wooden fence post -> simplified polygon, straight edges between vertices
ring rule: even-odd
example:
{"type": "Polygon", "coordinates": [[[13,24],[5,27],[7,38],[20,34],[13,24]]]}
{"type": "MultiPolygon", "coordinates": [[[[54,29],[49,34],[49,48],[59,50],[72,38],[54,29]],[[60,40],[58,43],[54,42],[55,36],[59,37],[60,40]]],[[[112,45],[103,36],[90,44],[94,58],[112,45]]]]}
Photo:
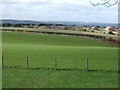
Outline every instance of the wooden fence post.
{"type": "Polygon", "coordinates": [[[55,56],[55,69],[57,69],[57,58],[55,56]]]}
{"type": "Polygon", "coordinates": [[[88,56],[86,59],[86,71],[88,71],[88,56]]]}
{"type": "Polygon", "coordinates": [[[4,68],[4,56],[2,54],[2,68],[4,68]]]}
{"type": "Polygon", "coordinates": [[[29,69],[28,64],[28,55],[26,58],[26,68],[29,69]]]}

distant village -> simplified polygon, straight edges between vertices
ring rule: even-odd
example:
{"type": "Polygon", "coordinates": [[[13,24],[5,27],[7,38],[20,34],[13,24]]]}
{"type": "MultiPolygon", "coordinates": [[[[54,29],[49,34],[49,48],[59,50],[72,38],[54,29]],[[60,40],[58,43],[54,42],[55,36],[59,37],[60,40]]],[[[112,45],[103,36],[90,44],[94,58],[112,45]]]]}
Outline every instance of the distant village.
{"type": "Polygon", "coordinates": [[[54,29],[67,30],[81,31],[89,32],[93,32],[98,33],[107,34],[118,35],[118,31],[119,31],[117,27],[108,26],[104,27],[96,26],[58,26],[54,25],[56,26],[52,25],[51,26],[47,27],[49,26],[37,27],[40,28],[45,28],[54,29]]]}
{"type": "Polygon", "coordinates": [[[91,26],[87,25],[83,26],[67,25],[57,24],[16,24],[4,23],[0,26],[5,27],[19,27],[30,28],[34,28],[47,29],[51,29],[66,30],[81,31],[87,32],[91,32],[104,34],[119,35],[119,33],[118,33],[120,30],[120,28],[112,26],[91,26]]]}

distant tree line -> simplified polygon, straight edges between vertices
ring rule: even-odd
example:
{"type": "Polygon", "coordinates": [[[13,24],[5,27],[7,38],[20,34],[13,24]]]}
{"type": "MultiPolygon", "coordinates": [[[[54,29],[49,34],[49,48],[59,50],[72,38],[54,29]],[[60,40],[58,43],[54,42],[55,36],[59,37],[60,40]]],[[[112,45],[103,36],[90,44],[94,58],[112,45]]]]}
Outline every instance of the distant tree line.
{"type": "MultiPolygon", "coordinates": [[[[68,25],[58,24],[43,24],[45,23],[37,24],[15,24],[7,23],[3,23],[1,24],[0,25],[0,26],[5,27],[25,27],[32,28],[36,26],[36,27],[43,26],[66,26],[68,25]]],[[[70,25],[73,26],[75,25],[70,25]]]]}

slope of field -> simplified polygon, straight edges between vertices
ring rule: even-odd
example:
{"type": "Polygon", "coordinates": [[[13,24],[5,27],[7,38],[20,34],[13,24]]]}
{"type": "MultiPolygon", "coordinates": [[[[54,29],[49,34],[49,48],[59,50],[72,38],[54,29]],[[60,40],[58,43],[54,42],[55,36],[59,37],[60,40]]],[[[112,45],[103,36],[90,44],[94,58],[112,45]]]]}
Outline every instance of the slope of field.
{"type": "Polygon", "coordinates": [[[117,73],[113,72],[106,72],[109,70],[113,71],[117,70],[117,66],[118,54],[117,56],[118,51],[117,47],[108,44],[98,40],[91,39],[78,37],[66,36],[49,35],[35,34],[15,32],[3,32],[3,52],[5,65],[10,66],[25,67],[26,63],[26,56],[29,56],[29,67],[47,67],[54,68],[54,60],[55,56],[57,58],[58,68],[78,68],[84,70],[85,70],[86,57],[88,57],[89,61],[89,69],[92,70],[98,70],[97,72],[69,71],[56,71],[34,70],[30,70],[8,69],[4,69],[3,72],[3,87],[19,87],[19,85],[19,84],[23,82],[23,81],[28,83],[24,85],[21,85],[20,87],[26,88],[25,87],[55,87],[97,87],[100,85],[100,87],[117,87],[117,73]],[[11,80],[15,80],[16,83],[9,83],[13,81],[11,80]],[[84,80],[84,79],[87,78],[88,76],[88,80],[84,80]],[[31,79],[27,78],[28,75],[31,79]],[[68,77],[66,77],[70,74],[72,74],[68,77]],[[33,82],[35,84],[30,84],[33,82]],[[94,81],[90,80],[94,79],[94,81]],[[102,72],[98,71],[101,70],[102,72]],[[95,76],[95,78],[92,77],[95,76]],[[42,80],[43,82],[40,81],[42,80]],[[99,82],[97,83],[94,82],[99,82]],[[56,84],[61,84],[59,85],[56,84]]]}

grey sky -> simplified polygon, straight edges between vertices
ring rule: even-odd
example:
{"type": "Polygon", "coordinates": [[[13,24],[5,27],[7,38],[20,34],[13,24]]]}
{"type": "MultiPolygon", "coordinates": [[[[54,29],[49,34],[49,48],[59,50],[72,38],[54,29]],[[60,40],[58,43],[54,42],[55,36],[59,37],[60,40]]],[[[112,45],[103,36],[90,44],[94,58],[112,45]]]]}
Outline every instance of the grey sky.
{"type": "MultiPolygon", "coordinates": [[[[111,7],[101,6],[97,6],[95,7],[90,4],[89,0],[16,0],[11,0],[11,3],[10,0],[5,0],[1,3],[0,7],[2,10],[2,12],[0,11],[2,14],[2,18],[7,19],[12,19],[29,20],[46,21],[73,21],[90,22],[110,22],[117,23],[118,21],[118,6],[116,5],[111,7]]],[[[97,0],[99,1],[101,0],[97,0]]]]}

